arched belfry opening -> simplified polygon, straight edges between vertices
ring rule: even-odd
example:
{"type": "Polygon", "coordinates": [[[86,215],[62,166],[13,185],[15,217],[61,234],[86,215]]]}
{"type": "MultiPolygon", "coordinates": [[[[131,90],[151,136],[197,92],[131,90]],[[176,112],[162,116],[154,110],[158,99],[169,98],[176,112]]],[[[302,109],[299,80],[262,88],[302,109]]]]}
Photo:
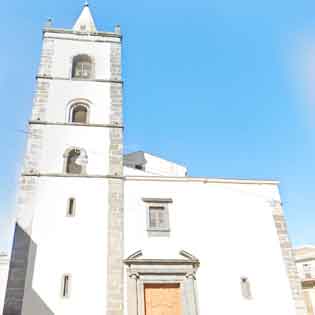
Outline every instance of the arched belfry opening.
{"type": "Polygon", "coordinates": [[[92,79],[93,67],[92,59],[89,55],[85,54],[81,54],[74,57],[73,56],[72,69],[72,78],[77,79],[92,79]]]}
{"type": "Polygon", "coordinates": [[[85,124],[88,123],[88,107],[87,105],[82,103],[78,103],[73,105],[70,110],[70,122],[75,123],[81,123],[85,124]]]}
{"type": "Polygon", "coordinates": [[[74,174],[78,175],[82,174],[86,174],[86,167],[88,159],[87,155],[85,150],[81,148],[70,148],[65,152],[64,157],[65,160],[64,165],[64,170],[66,174],[74,174]]]}

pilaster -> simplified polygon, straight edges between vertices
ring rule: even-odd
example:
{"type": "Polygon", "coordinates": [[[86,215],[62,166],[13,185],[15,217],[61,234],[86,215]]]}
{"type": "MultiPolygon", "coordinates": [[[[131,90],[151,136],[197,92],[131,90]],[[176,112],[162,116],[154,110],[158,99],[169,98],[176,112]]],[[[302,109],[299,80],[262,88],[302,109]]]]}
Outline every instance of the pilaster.
{"type": "Polygon", "coordinates": [[[285,264],[290,285],[293,299],[295,304],[296,310],[296,315],[306,315],[306,309],[300,280],[298,274],[291,242],[289,238],[288,231],[282,207],[280,201],[275,201],[273,208],[273,216],[279,240],[283,258],[285,264]]]}
{"type": "MultiPolygon", "coordinates": [[[[123,182],[122,178],[123,172],[123,130],[120,128],[110,128],[110,135],[109,158],[109,174],[115,177],[109,180],[108,213],[108,259],[107,282],[107,315],[123,315],[123,283],[124,279],[123,274],[123,203],[123,182]]],[[[110,124],[117,125],[122,125],[122,83],[111,83],[110,89],[111,101],[110,124]]],[[[121,43],[112,43],[110,56],[111,70],[111,80],[121,80],[121,43]]]]}

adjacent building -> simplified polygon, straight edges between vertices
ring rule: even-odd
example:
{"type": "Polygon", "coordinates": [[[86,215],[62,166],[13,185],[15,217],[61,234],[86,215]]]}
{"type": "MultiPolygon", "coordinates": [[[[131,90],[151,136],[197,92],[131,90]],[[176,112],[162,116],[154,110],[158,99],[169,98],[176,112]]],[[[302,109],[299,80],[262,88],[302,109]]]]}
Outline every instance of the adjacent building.
{"type": "Polygon", "coordinates": [[[298,273],[301,280],[302,288],[308,315],[315,315],[315,246],[303,246],[295,249],[295,254],[298,273]]]}
{"type": "MultiPolygon", "coordinates": [[[[220,179],[188,176],[186,167],[144,152],[135,152],[123,156],[123,83],[121,73],[121,56],[122,36],[118,25],[113,32],[99,32],[87,4],[72,29],[58,29],[48,25],[43,32],[43,45],[31,118],[29,124],[26,154],[20,180],[17,207],[18,211],[3,315],[64,315],[68,314],[121,315],[194,315],[201,314],[284,315],[306,315],[304,301],[285,222],[277,181],[261,180],[220,179]]],[[[159,44],[160,49],[168,49],[159,44]]]]}

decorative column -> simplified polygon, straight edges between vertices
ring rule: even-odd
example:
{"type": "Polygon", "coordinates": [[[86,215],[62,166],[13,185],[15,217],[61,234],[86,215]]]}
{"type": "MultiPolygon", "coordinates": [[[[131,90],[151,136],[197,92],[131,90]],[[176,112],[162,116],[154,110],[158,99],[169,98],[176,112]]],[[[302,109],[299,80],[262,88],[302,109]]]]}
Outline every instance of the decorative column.
{"type": "Polygon", "coordinates": [[[137,287],[138,283],[139,275],[138,273],[129,271],[128,278],[128,291],[127,295],[128,301],[128,315],[138,315],[138,292],[137,287]]]}
{"type": "Polygon", "coordinates": [[[187,313],[189,314],[198,315],[198,305],[196,297],[196,290],[195,285],[196,277],[196,273],[197,272],[194,271],[187,273],[185,277],[186,278],[185,283],[185,302],[187,310],[189,310],[187,313]]]}

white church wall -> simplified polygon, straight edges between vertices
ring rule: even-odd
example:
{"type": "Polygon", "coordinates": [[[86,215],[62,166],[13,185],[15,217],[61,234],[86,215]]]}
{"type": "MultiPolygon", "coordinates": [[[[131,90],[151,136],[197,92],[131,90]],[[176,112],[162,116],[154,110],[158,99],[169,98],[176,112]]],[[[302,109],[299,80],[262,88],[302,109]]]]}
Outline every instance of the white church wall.
{"type": "MultiPolygon", "coordinates": [[[[87,45],[84,41],[57,40],[54,47],[54,62],[52,70],[52,75],[57,77],[66,78],[70,78],[71,74],[72,58],[77,55],[82,54],[86,54],[92,57],[94,61],[95,67],[95,78],[98,79],[106,80],[110,79],[110,44],[105,42],[91,42],[87,45]]],[[[66,38],[67,34],[62,37],[66,38]]]]}
{"type": "Polygon", "coordinates": [[[295,311],[287,276],[273,219],[270,201],[279,199],[277,184],[263,184],[209,183],[200,181],[156,180],[142,180],[134,176],[134,180],[128,179],[125,184],[125,253],[126,257],[138,250],[142,250],[145,258],[158,258],[162,259],[179,258],[179,250],[185,250],[196,256],[200,261],[200,267],[197,273],[197,283],[200,314],[251,314],[259,315],[267,314],[276,315],[281,314],[294,315],[295,311]],[[146,209],[142,197],[153,198],[173,198],[173,203],[169,204],[170,226],[171,231],[169,237],[150,237],[146,229],[146,209]],[[241,294],[240,285],[240,277],[247,277],[251,285],[253,298],[249,300],[244,299],[241,294]]]}
{"type": "Polygon", "coordinates": [[[109,86],[104,86],[104,83],[98,82],[63,80],[57,80],[50,83],[50,97],[48,102],[46,118],[49,118],[50,122],[68,122],[70,106],[76,101],[86,101],[89,105],[89,123],[94,124],[108,124],[110,120],[109,117],[110,112],[109,107],[105,105],[110,103],[110,90],[109,86]]]}
{"type": "Polygon", "coordinates": [[[109,150],[108,146],[109,140],[109,130],[107,128],[76,126],[58,126],[57,128],[54,126],[46,126],[43,132],[43,145],[42,154],[39,171],[45,173],[63,173],[65,159],[64,154],[68,148],[73,147],[83,148],[86,152],[88,157],[86,168],[86,173],[89,175],[108,175],[108,167],[109,159],[107,158],[109,150]]]}
{"type": "Polygon", "coordinates": [[[29,275],[33,280],[28,279],[27,288],[23,308],[23,314],[39,314],[43,303],[54,314],[65,314],[69,313],[84,314],[88,312],[99,314],[100,309],[106,309],[106,285],[107,245],[107,216],[108,202],[106,197],[108,192],[108,185],[106,180],[102,179],[74,178],[43,178],[39,180],[35,201],[34,217],[32,227],[32,249],[29,261],[29,275]],[[71,274],[70,298],[62,298],[61,291],[62,275],[67,273],[71,274]],[[70,197],[76,199],[75,216],[71,217],[67,216],[67,204],[70,197]]]}

